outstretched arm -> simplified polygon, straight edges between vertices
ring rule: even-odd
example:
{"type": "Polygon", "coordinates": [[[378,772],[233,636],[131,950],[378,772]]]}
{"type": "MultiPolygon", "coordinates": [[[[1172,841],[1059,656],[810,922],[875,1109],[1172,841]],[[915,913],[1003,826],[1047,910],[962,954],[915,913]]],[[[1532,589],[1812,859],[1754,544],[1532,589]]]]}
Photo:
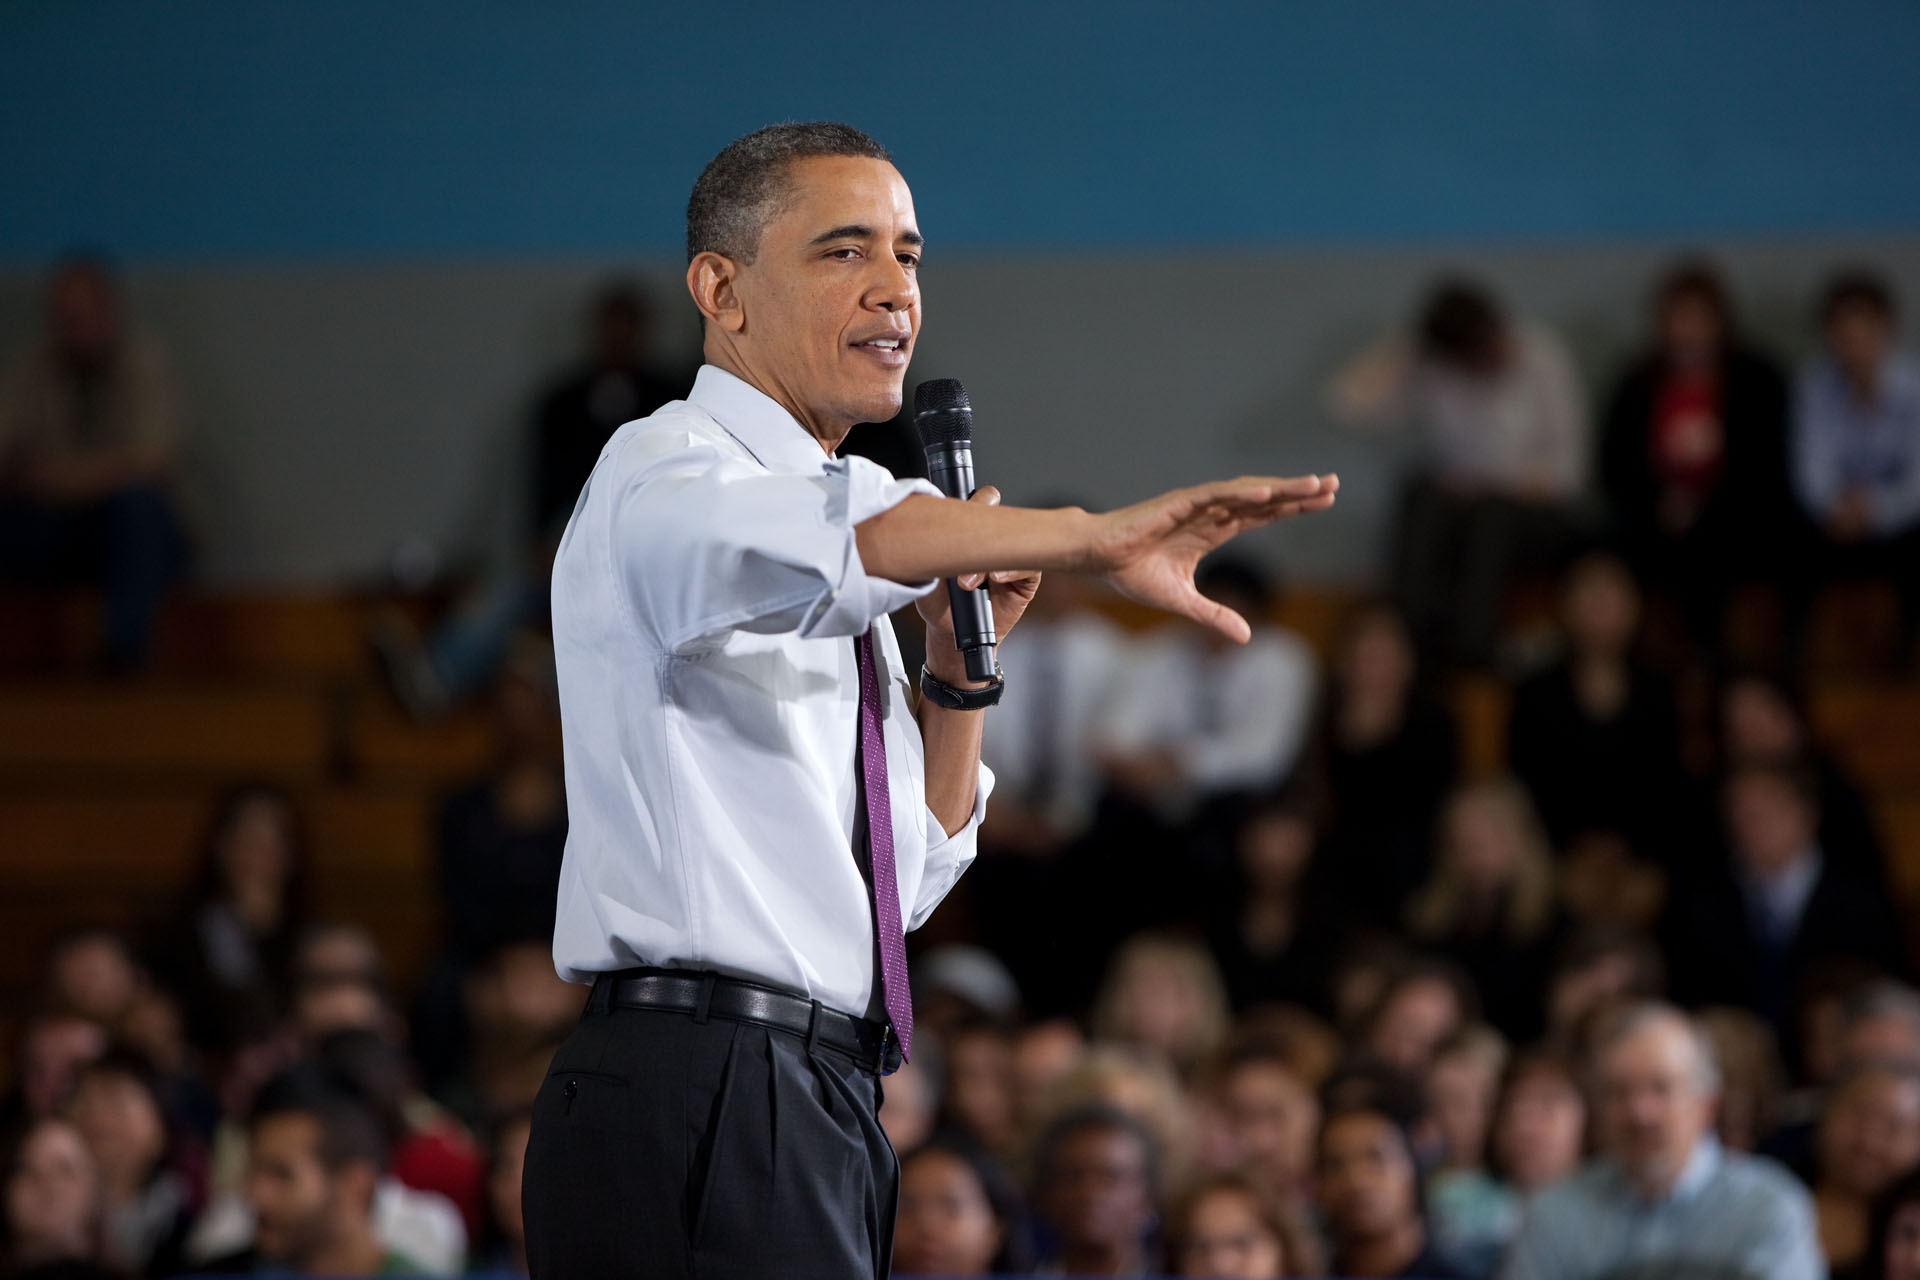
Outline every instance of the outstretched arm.
{"type": "Polygon", "coordinates": [[[1238,534],[1292,516],[1325,509],[1333,503],[1339,481],[1333,475],[1292,478],[1246,477],[1183,488],[1110,513],[1092,514],[1075,507],[1049,510],[966,503],[918,494],[855,526],[858,549],[867,572],[903,583],[981,572],[1015,570],[1072,572],[1098,576],[1133,600],[1193,619],[1243,643],[1250,635],[1247,622],[1232,611],[1200,595],[1192,584],[1198,559],[1238,534]]]}

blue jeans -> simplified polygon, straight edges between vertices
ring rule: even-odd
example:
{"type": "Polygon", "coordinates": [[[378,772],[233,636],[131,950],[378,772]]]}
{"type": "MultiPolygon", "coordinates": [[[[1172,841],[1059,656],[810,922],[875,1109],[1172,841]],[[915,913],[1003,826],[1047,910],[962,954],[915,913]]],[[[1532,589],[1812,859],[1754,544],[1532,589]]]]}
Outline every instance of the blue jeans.
{"type": "Polygon", "coordinates": [[[104,593],[102,626],[105,662],[116,670],[134,670],[144,664],[149,651],[156,612],[167,585],[186,569],[187,543],[167,494],[157,486],[133,486],[98,500],[80,504],[55,504],[20,496],[0,497],[0,583],[45,586],[80,583],[99,587],[104,593]]]}

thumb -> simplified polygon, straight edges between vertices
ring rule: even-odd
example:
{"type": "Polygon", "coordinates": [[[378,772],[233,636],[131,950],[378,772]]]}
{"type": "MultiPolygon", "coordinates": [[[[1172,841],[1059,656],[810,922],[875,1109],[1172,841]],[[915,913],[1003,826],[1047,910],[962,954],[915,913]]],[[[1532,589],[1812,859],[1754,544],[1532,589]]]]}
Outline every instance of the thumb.
{"type": "Polygon", "coordinates": [[[999,505],[1001,501],[1001,495],[997,487],[990,485],[984,485],[977,488],[970,496],[968,501],[979,502],[989,505],[999,505]]]}

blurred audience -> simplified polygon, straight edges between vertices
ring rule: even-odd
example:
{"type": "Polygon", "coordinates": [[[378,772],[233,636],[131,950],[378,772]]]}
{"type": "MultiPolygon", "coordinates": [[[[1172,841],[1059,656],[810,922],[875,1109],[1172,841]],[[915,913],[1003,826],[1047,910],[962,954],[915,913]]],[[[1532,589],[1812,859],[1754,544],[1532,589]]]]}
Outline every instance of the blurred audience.
{"type": "Polygon", "coordinates": [[[4,1220],[0,1222],[0,1275],[46,1280],[106,1280],[121,1274],[102,1265],[105,1209],[100,1173],[83,1133],[68,1120],[49,1115],[28,1122],[11,1141],[0,1175],[0,1189],[4,1194],[4,1220]]]}
{"type": "Polygon", "coordinates": [[[1888,283],[1871,271],[1852,269],[1837,274],[1827,286],[1819,308],[1824,352],[1808,363],[1800,376],[1792,424],[1792,482],[1797,498],[1824,538],[1823,576],[1868,574],[1890,580],[1898,588],[1901,614],[1894,657],[1902,668],[1911,666],[1920,618],[1920,363],[1898,347],[1894,298],[1888,283]]]}
{"type": "Polygon", "coordinates": [[[146,663],[157,611],[166,585],[184,570],[189,552],[177,509],[182,406],[170,362],[153,339],[128,331],[120,280],[105,258],[79,253],[57,264],[46,287],[44,331],[0,376],[0,580],[35,584],[83,582],[103,590],[101,657],[108,671],[131,672],[146,663]]]}
{"type": "Polygon", "coordinates": [[[1032,1201],[1041,1226],[1045,1257],[1052,1260],[1054,1274],[1085,1276],[1135,1276],[1149,1273],[1155,1256],[1162,1172],[1158,1142],[1146,1125],[1119,1107],[1096,1103],[1064,1110],[1037,1141],[1032,1201]]]}
{"type": "Polygon", "coordinates": [[[1169,1272],[1182,1277],[1211,1277],[1220,1280],[1281,1280],[1286,1277],[1320,1276],[1325,1272],[1321,1249],[1310,1224],[1294,1206],[1247,1172],[1228,1170],[1205,1175],[1188,1186],[1174,1202],[1167,1219],[1167,1255],[1169,1272]]]}
{"type": "Polygon", "coordinates": [[[1332,1274],[1344,1277],[1421,1277],[1430,1280],[1450,1280],[1462,1274],[1435,1253],[1423,1211],[1418,1159],[1410,1130],[1411,1116],[1381,1096],[1354,1100],[1331,1108],[1321,1127],[1317,1147],[1317,1194],[1322,1220],[1332,1245],[1332,1274]]]}
{"type": "Polygon", "coordinates": [[[1894,1063],[1868,1061],[1849,1068],[1832,1086],[1819,1125],[1816,1145],[1817,1167],[1813,1193],[1821,1247],[1830,1269],[1838,1274],[1856,1268],[1868,1253],[1870,1212],[1874,1200],[1905,1172],[1920,1165],[1920,1069],[1894,1063]]]}
{"type": "Polygon", "coordinates": [[[1697,259],[1676,263],[1656,285],[1650,341],[1608,393],[1599,445],[1599,476],[1613,530],[1635,571],[1655,591],[1670,598],[1682,609],[1694,643],[1711,656],[1722,653],[1728,592],[1741,583],[1773,578],[1782,559],[1800,554],[1803,537],[1787,488],[1787,382],[1777,362],[1744,340],[1726,284],[1713,264],[1697,259]]]}
{"type": "Polygon", "coordinates": [[[1395,337],[1355,358],[1337,377],[1331,395],[1334,413],[1350,421],[1409,418],[1421,433],[1424,455],[1402,498],[1391,571],[1395,594],[1423,651],[1467,666],[1486,667],[1495,661],[1506,591],[1521,569],[1544,570],[1572,536],[1590,446],[1585,398],[1573,363],[1560,338],[1539,322],[1512,319],[1481,283],[1455,278],[1435,284],[1421,305],[1412,337],[1395,337]]]}
{"type": "Polygon", "coordinates": [[[894,1271],[901,1275],[947,1277],[1024,1273],[1028,1270],[1026,1228],[1019,1195],[1006,1172],[976,1148],[959,1141],[937,1139],[908,1150],[900,1161],[901,1190],[894,1239],[894,1271]]]}

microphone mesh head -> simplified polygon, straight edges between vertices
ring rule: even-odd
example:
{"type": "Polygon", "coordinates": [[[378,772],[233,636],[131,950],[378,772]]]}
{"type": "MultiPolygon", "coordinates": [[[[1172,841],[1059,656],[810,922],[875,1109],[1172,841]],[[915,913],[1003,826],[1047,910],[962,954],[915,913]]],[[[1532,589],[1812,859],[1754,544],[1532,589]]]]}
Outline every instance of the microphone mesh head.
{"type": "Polygon", "coordinates": [[[971,440],[971,407],[963,385],[956,379],[938,379],[921,383],[916,387],[914,422],[924,448],[971,440]]]}

